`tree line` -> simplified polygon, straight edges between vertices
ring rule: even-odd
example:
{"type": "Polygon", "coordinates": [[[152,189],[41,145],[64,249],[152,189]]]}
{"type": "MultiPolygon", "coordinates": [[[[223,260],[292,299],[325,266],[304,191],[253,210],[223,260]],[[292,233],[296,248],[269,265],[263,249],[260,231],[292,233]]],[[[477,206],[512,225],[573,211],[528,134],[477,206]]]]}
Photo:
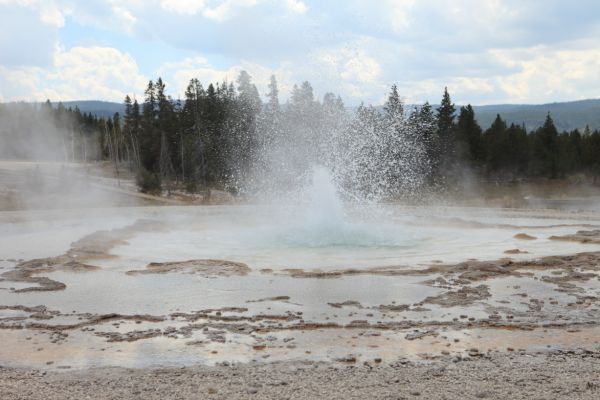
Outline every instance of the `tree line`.
{"type": "Polygon", "coordinates": [[[446,88],[438,107],[426,103],[410,109],[402,100],[396,86],[391,86],[384,108],[362,105],[350,111],[339,96],[329,92],[318,100],[309,81],[294,86],[288,101],[280,103],[277,79],[272,76],[264,100],[247,72],[242,71],[235,82],[210,83],[206,88],[196,79],[190,80],[183,99],[175,100],[166,93],[166,84],[159,78],[148,83],[141,102],[126,95],[124,115],[115,114],[112,118],[101,118],[59,105],[53,108],[49,101],[40,106],[16,103],[0,105],[0,154],[5,158],[35,158],[52,153],[57,158],[68,161],[111,160],[117,172],[125,168],[136,174],[140,190],[148,192],[178,189],[192,192],[207,191],[215,188],[237,193],[255,188],[266,182],[282,187],[300,178],[309,165],[322,164],[335,171],[341,186],[372,194],[397,196],[409,189],[451,187],[460,180],[464,171],[469,171],[480,179],[502,181],[563,178],[575,174],[585,174],[600,182],[600,132],[588,129],[559,133],[549,113],[543,126],[530,132],[525,125],[507,124],[499,115],[487,130],[480,128],[471,105],[456,108],[446,88]],[[48,135],[49,130],[56,131],[57,135],[48,135]]]}
{"type": "Polygon", "coordinates": [[[529,132],[524,125],[507,124],[499,114],[489,129],[483,130],[477,122],[473,108],[469,105],[457,108],[445,88],[439,107],[434,108],[428,103],[407,110],[394,84],[383,109],[362,105],[355,110],[347,110],[339,96],[327,92],[322,100],[316,99],[309,81],[294,86],[288,101],[281,105],[276,78],[272,76],[264,103],[249,74],[242,72],[235,83],[209,84],[206,88],[195,78],[189,82],[183,101],[175,101],[165,94],[165,84],[160,78],[149,82],[142,105],[126,96],[123,134],[132,147],[128,153],[140,170],[140,186],[146,190],[180,183],[192,191],[214,186],[235,192],[257,175],[257,169],[281,168],[290,172],[287,177],[291,179],[308,163],[324,163],[334,170],[342,164],[355,163],[342,172],[352,171],[347,178],[367,182],[376,174],[387,175],[385,189],[391,192],[410,183],[416,175],[422,177],[413,184],[441,187],[453,185],[466,167],[482,179],[501,181],[521,179],[560,178],[579,173],[589,174],[597,182],[600,177],[600,132],[588,129],[558,132],[549,113],[542,127],[529,132]],[[332,151],[331,141],[337,141],[337,149],[346,145],[346,150],[333,157],[325,153],[332,151]],[[268,163],[263,156],[274,148],[279,149],[279,154],[270,154],[268,163]],[[370,135],[375,138],[362,146],[356,145],[370,135]],[[403,172],[407,168],[411,170],[408,179],[403,172]],[[373,161],[383,157],[384,163],[373,161]],[[311,152],[299,151],[311,147],[311,152]]]}
{"type": "MultiPolygon", "coordinates": [[[[462,178],[461,171],[466,169],[481,179],[503,182],[530,179],[552,179],[563,178],[576,174],[586,174],[592,177],[596,184],[600,179],[600,132],[586,127],[582,132],[578,129],[559,133],[549,112],[542,126],[529,132],[525,125],[507,124],[498,114],[489,129],[483,130],[478,124],[472,105],[461,106],[458,111],[445,87],[439,107],[433,112],[430,105],[426,103],[419,109],[415,109],[409,118],[417,114],[424,120],[434,120],[435,128],[429,134],[430,139],[426,141],[427,153],[432,166],[431,171],[430,182],[437,182],[444,186],[455,183],[462,178]]],[[[394,85],[388,99],[388,104],[397,102],[394,85]]]]}
{"type": "Polygon", "coordinates": [[[499,181],[519,179],[555,179],[583,173],[592,177],[596,184],[600,179],[600,133],[597,129],[592,132],[588,126],[582,131],[575,129],[569,132],[565,131],[559,133],[550,114],[546,115],[545,124],[529,133],[525,125],[508,125],[498,114],[490,127],[484,131],[477,123],[473,109],[470,105],[460,108],[457,114],[446,90],[438,112],[438,133],[446,132],[451,143],[446,147],[445,154],[449,154],[454,163],[468,167],[475,171],[482,177],[499,181]]]}

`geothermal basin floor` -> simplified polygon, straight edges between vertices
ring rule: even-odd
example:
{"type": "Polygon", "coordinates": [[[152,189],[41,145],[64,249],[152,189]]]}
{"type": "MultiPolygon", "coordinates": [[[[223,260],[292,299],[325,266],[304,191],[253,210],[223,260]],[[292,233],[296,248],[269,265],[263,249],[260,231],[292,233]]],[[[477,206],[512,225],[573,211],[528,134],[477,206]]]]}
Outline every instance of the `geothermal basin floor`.
{"type": "Polygon", "coordinates": [[[0,285],[0,392],[11,398],[128,397],[190,397],[194,391],[208,398],[241,398],[256,394],[263,398],[365,398],[442,397],[597,398],[600,346],[600,214],[535,210],[510,210],[388,207],[373,217],[350,212],[344,220],[315,225],[307,215],[251,206],[153,207],[75,211],[1,212],[0,285]],[[94,393],[96,383],[113,387],[104,394],[94,393]]]}

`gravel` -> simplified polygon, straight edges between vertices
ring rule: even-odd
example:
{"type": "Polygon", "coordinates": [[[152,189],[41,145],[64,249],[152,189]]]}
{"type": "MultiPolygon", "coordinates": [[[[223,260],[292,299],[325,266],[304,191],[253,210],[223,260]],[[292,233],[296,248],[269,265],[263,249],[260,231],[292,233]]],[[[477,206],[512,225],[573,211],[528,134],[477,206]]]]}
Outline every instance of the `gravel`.
{"type": "Polygon", "coordinates": [[[109,368],[58,371],[5,368],[0,367],[0,398],[4,400],[17,399],[229,399],[409,399],[600,399],[600,352],[569,352],[525,354],[501,354],[456,362],[449,359],[423,363],[401,362],[384,365],[372,362],[347,366],[335,363],[290,362],[255,364],[238,364],[229,366],[131,369],[109,368]]]}

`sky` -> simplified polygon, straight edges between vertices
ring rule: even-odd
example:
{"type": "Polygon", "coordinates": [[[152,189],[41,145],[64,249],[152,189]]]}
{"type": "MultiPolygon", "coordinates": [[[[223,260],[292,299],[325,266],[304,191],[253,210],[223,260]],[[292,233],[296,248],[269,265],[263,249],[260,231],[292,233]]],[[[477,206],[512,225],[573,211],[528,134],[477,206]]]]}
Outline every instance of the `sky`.
{"type": "Polygon", "coordinates": [[[175,98],[182,97],[189,80],[196,77],[206,86],[209,82],[234,81],[241,70],[248,70],[261,94],[266,94],[270,74],[277,76],[283,102],[287,98],[293,85],[308,80],[313,86],[318,97],[329,91],[341,95],[347,105],[382,104],[392,84],[396,84],[406,103],[439,102],[445,85],[457,104],[543,103],[600,97],[600,0],[452,0],[80,0],[0,0],[0,101],[91,100],[122,101],[126,93],[141,100],[147,81],[161,76],[167,85],[167,92],[175,98]]]}

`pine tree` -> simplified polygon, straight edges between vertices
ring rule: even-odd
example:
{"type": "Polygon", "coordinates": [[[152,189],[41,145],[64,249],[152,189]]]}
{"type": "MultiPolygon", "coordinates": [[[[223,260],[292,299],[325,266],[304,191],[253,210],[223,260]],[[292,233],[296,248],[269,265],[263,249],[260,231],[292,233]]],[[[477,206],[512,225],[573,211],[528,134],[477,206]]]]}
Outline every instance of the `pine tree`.
{"type": "Polygon", "coordinates": [[[132,103],[131,99],[129,95],[126,95],[124,101],[125,109],[124,120],[125,126],[124,124],[124,129],[127,130],[131,126],[132,110],[132,103]]]}
{"type": "Polygon", "coordinates": [[[387,101],[384,107],[385,114],[390,124],[393,124],[400,120],[404,119],[404,106],[397,89],[397,87],[394,83],[391,88],[387,101]]]}
{"type": "Polygon", "coordinates": [[[423,177],[428,186],[435,184],[433,173],[438,165],[437,152],[437,142],[435,133],[436,131],[436,119],[431,106],[427,101],[421,107],[417,107],[411,114],[409,121],[409,127],[412,134],[416,139],[422,151],[421,159],[416,161],[419,167],[419,172],[423,177]]]}
{"type": "Polygon", "coordinates": [[[524,125],[520,126],[513,124],[507,130],[506,136],[507,144],[506,151],[507,169],[512,172],[513,175],[518,176],[522,176],[526,174],[529,161],[529,153],[527,132],[524,125]]]}
{"type": "Polygon", "coordinates": [[[277,81],[275,76],[271,74],[270,81],[268,87],[269,91],[267,94],[268,101],[266,107],[267,113],[275,114],[280,111],[279,96],[279,91],[277,81]]]}
{"type": "Polygon", "coordinates": [[[436,114],[437,120],[437,139],[438,143],[437,150],[439,153],[437,156],[439,160],[438,169],[435,174],[445,179],[449,177],[453,172],[456,160],[455,149],[455,126],[454,122],[455,116],[455,107],[451,100],[450,96],[446,87],[439,107],[436,114]]]}
{"type": "Polygon", "coordinates": [[[142,109],[141,124],[141,128],[139,140],[140,158],[141,169],[138,173],[138,184],[144,191],[151,192],[160,190],[160,184],[161,180],[160,171],[160,162],[161,147],[160,134],[157,126],[158,110],[156,91],[156,87],[153,81],[150,79],[144,93],[145,97],[142,109]]]}
{"type": "Polygon", "coordinates": [[[332,153],[339,135],[343,132],[348,122],[345,107],[340,97],[335,95],[334,93],[328,92],[323,97],[321,114],[322,120],[320,121],[322,137],[320,141],[318,149],[319,153],[319,157],[325,160],[328,154],[332,153]]]}
{"type": "Polygon", "coordinates": [[[262,156],[260,160],[262,169],[265,170],[270,167],[267,164],[267,158],[272,155],[266,153],[282,144],[278,142],[282,139],[282,113],[279,101],[279,91],[277,81],[274,75],[271,75],[266,96],[268,100],[262,112],[259,117],[259,127],[260,137],[259,148],[262,156]]]}
{"type": "Polygon", "coordinates": [[[248,177],[257,158],[258,139],[257,136],[257,117],[262,108],[262,102],[256,86],[252,82],[252,77],[245,71],[241,71],[237,79],[237,99],[235,96],[235,89],[231,98],[230,109],[231,111],[228,116],[227,122],[230,127],[227,144],[230,175],[231,182],[229,182],[230,189],[237,191],[241,190],[244,182],[248,181],[248,177]]]}
{"type": "Polygon", "coordinates": [[[123,137],[123,144],[126,155],[125,155],[127,160],[129,164],[130,170],[133,170],[133,164],[134,166],[133,157],[133,149],[132,145],[133,129],[132,124],[133,126],[133,107],[131,99],[127,94],[124,100],[125,109],[124,112],[123,137]]]}
{"type": "Polygon", "coordinates": [[[482,131],[479,125],[475,119],[475,112],[470,104],[465,107],[461,107],[456,127],[456,154],[459,159],[469,165],[473,166],[482,160],[481,137],[482,131]]]}
{"type": "Polygon", "coordinates": [[[382,153],[382,157],[386,159],[391,168],[387,168],[385,173],[389,182],[400,187],[402,178],[403,172],[398,166],[407,155],[415,155],[416,138],[412,136],[413,131],[408,124],[404,115],[404,106],[397,89],[395,83],[391,88],[386,102],[384,106],[384,118],[386,127],[380,133],[380,139],[383,144],[382,153]]]}
{"type": "Polygon", "coordinates": [[[435,151],[435,140],[436,118],[434,114],[433,109],[429,103],[425,102],[420,108],[418,117],[420,128],[421,129],[424,142],[429,150],[428,153],[430,155],[430,159],[433,158],[435,151]]]}
{"type": "Polygon", "coordinates": [[[130,137],[132,152],[132,157],[135,168],[139,169],[141,165],[140,150],[139,138],[140,138],[142,126],[142,117],[140,111],[140,107],[137,99],[135,99],[132,106],[131,117],[131,126],[130,137]]]}
{"type": "Polygon", "coordinates": [[[532,152],[533,172],[535,175],[555,178],[558,176],[558,132],[549,113],[548,112],[544,125],[533,134],[532,152]]]}
{"type": "Polygon", "coordinates": [[[188,190],[194,192],[200,187],[206,189],[207,181],[206,151],[209,138],[206,130],[204,126],[204,105],[205,92],[202,85],[196,78],[190,80],[185,92],[185,101],[179,113],[179,126],[181,137],[182,155],[181,170],[188,190]]]}
{"type": "Polygon", "coordinates": [[[600,132],[597,130],[591,131],[587,126],[583,137],[584,141],[582,144],[582,150],[583,166],[587,173],[591,174],[594,184],[600,183],[600,132]]]}
{"type": "Polygon", "coordinates": [[[286,104],[284,116],[285,121],[284,125],[286,146],[286,150],[289,154],[288,158],[285,162],[292,175],[297,175],[307,170],[309,165],[318,164],[322,164],[322,160],[318,155],[322,149],[320,145],[321,130],[320,129],[320,121],[322,121],[322,108],[318,101],[315,101],[313,89],[310,83],[306,81],[299,86],[294,84],[290,98],[286,104]],[[292,149],[297,148],[312,148],[310,147],[319,149],[319,151],[309,154],[302,154],[292,149]]]}
{"type": "Polygon", "coordinates": [[[207,185],[214,185],[218,184],[224,180],[226,173],[225,159],[226,150],[222,134],[223,118],[223,102],[220,91],[212,83],[207,87],[205,107],[205,128],[207,132],[207,147],[206,151],[207,157],[207,185]]]}
{"type": "Polygon", "coordinates": [[[560,133],[557,139],[558,151],[558,169],[560,177],[564,177],[569,174],[576,172],[582,168],[582,136],[577,128],[569,133],[566,132],[560,133]]]}
{"type": "Polygon", "coordinates": [[[160,77],[156,81],[155,87],[157,104],[157,114],[156,125],[160,139],[159,164],[160,175],[169,182],[175,173],[175,165],[180,165],[179,143],[180,137],[177,131],[177,121],[172,99],[167,95],[165,90],[166,86],[160,77]]]}
{"type": "Polygon", "coordinates": [[[438,134],[442,137],[450,137],[453,133],[455,114],[455,107],[451,100],[451,99],[446,86],[440,105],[437,111],[438,130],[438,134]]]}
{"type": "Polygon", "coordinates": [[[485,148],[485,155],[486,153],[485,162],[488,173],[501,170],[506,166],[506,158],[508,150],[508,143],[506,139],[506,133],[507,129],[506,122],[498,114],[491,126],[484,132],[483,137],[485,148]]]}

